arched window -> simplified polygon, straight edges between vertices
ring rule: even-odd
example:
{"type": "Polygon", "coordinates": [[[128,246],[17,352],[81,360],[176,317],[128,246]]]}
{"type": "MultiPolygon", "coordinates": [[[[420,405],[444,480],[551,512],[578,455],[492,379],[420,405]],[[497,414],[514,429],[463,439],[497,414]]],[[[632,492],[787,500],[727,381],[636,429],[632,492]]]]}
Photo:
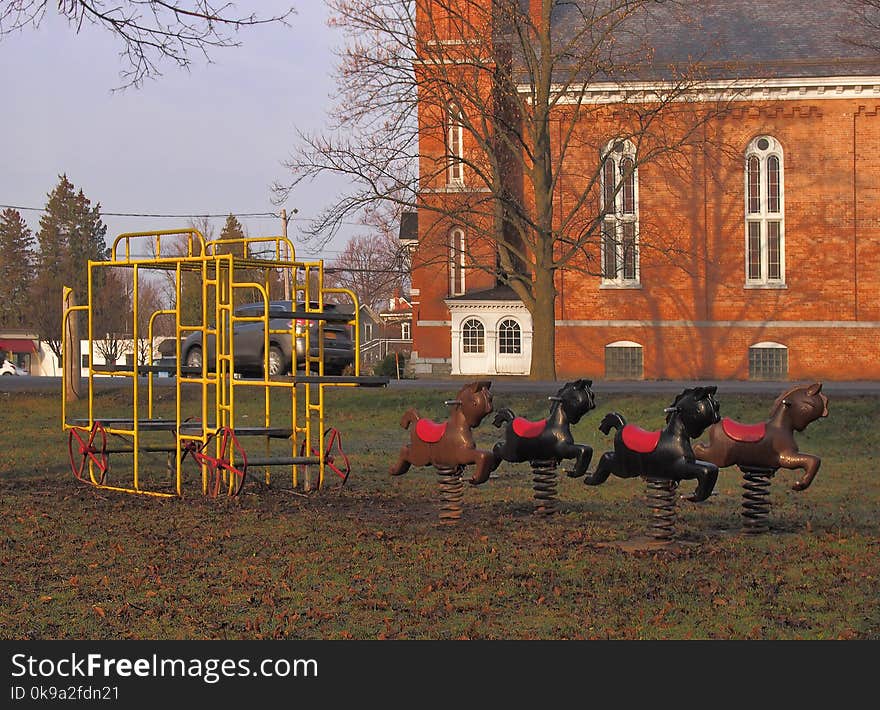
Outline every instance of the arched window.
{"type": "Polygon", "coordinates": [[[522,346],[521,329],[519,324],[516,320],[508,318],[501,321],[498,328],[498,352],[501,354],[521,354],[522,350],[522,346]]]}
{"type": "Polygon", "coordinates": [[[464,184],[464,174],[463,170],[464,150],[463,146],[464,138],[464,117],[460,107],[454,103],[450,103],[447,108],[446,150],[448,163],[447,181],[449,185],[460,186],[464,184]]]}
{"type": "Polygon", "coordinates": [[[760,136],[751,141],[745,153],[745,212],[746,232],[745,255],[746,283],[753,285],[784,284],[784,206],[783,155],[782,148],[777,140],[769,136],[760,136]]]}
{"type": "Polygon", "coordinates": [[[638,173],[635,161],[635,146],[628,140],[614,140],[607,145],[602,156],[601,189],[601,208],[603,216],[601,249],[603,285],[637,285],[639,280],[638,229],[638,173]]]}
{"type": "Polygon", "coordinates": [[[630,140],[614,140],[608,144],[602,154],[602,282],[607,285],[629,286],[639,284],[639,261],[638,244],[639,224],[638,201],[638,173],[635,147],[630,140]]]}
{"type": "Polygon", "coordinates": [[[483,325],[477,318],[472,318],[465,321],[462,326],[462,351],[466,354],[472,354],[483,353],[485,350],[485,330],[483,325]]]}
{"type": "Polygon", "coordinates": [[[449,295],[454,296],[465,294],[465,263],[466,243],[464,230],[460,228],[455,228],[451,230],[449,237],[449,295]]]}
{"type": "Polygon", "coordinates": [[[748,357],[749,361],[749,378],[756,380],[786,380],[788,376],[788,348],[780,342],[767,342],[757,343],[749,347],[748,357]]]}

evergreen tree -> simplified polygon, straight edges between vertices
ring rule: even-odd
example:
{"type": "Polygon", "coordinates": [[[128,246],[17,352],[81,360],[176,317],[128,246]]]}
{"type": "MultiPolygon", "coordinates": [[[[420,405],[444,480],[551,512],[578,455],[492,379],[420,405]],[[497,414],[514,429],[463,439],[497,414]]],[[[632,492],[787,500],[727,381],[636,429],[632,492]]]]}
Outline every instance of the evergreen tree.
{"type": "MultiPolygon", "coordinates": [[[[247,236],[243,227],[235,215],[229,214],[220,233],[219,241],[224,242],[217,245],[217,253],[232,254],[237,258],[246,258],[250,256],[243,241],[247,236]],[[231,240],[241,240],[236,243],[231,243],[231,240]]],[[[252,282],[263,283],[265,278],[261,270],[239,267],[234,269],[236,282],[252,282]]],[[[238,289],[234,290],[233,297],[234,306],[238,306],[243,303],[261,300],[259,292],[254,289],[238,289]]],[[[263,284],[268,288],[269,284],[263,284]]]]}
{"type": "Polygon", "coordinates": [[[0,213],[0,282],[3,286],[4,298],[0,300],[0,328],[25,328],[29,325],[26,321],[29,302],[28,291],[33,278],[33,254],[31,250],[33,234],[17,210],[9,208],[0,213]]]}
{"type": "MultiPolygon", "coordinates": [[[[242,240],[246,237],[243,227],[239,221],[234,215],[229,214],[219,236],[219,240],[224,242],[230,240],[242,240]]],[[[231,253],[239,257],[245,256],[243,243],[236,244],[225,243],[218,245],[218,253],[231,253]]]]}
{"type": "MultiPolygon", "coordinates": [[[[88,260],[102,260],[106,252],[105,236],[107,229],[100,218],[100,203],[93,206],[81,190],[77,191],[66,175],[61,175],[57,186],[50,192],[37,236],[39,249],[35,260],[36,272],[32,292],[34,308],[33,320],[41,335],[60,359],[61,345],[61,298],[63,286],[71,286],[78,303],[85,303],[88,296],[88,260]]],[[[93,285],[100,289],[100,284],[93,285]]]]}

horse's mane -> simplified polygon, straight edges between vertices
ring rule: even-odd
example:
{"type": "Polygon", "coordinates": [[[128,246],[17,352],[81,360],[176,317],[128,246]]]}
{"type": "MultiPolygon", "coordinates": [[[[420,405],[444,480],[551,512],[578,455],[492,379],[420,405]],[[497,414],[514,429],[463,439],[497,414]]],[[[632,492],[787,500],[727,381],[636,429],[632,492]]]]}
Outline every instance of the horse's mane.
{"type": "Polygon", "coordinates": [[[769,415],[771,418],[776,415],[778,411],[782,405],[783,401],[790,395],[799,390],[805,389],[800,385],[797,386],[793,387],[777,397],[772,407],[769,415]]]}

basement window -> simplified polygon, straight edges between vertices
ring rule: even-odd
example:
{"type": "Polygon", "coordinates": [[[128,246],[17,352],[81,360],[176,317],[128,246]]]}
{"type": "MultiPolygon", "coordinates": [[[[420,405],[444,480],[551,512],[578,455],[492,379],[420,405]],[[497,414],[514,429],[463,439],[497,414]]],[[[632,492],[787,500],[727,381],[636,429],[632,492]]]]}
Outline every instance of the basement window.
{"type": "Polygon", "coordinates": [[[772,342],[761,342],[750,347],[748,356],[749,362],[749,380],[788,380],[788,348],[780,343],[772,342]]]}
{"type": "Polygon", "coordinates": [[[643,349],[640,344],[630,341],[617,341],[605,346],[605,379],[643,379],[643,349]]]}

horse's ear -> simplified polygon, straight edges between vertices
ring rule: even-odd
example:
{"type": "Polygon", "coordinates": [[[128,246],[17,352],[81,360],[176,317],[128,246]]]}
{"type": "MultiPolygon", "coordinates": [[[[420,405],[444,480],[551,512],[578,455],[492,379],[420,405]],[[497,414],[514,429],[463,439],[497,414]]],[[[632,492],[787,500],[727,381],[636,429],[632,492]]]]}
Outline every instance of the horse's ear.
{"type": "Polygon", "coordinates": [[[593,381],[590,379],[586,379],[582,381],[586,384],[587,387],[592,387],[593,381]]]}
{"type": "Polygon", "coordinates": [[[716,385],[712,385],[710,386],[706,386],[704,389],[706,393],[710,395],[714,395],[717,391],[717,387],[716,385]]]}
{"type": "Polygon", "coordinates": [[[812,384],[807,390],[807,394],[810,396],[814,396],[820,393],[822,388],[822,382],[812,384]]]}
{"type": "Polygon", "coordinates": [[[492,383],[492,381],[479,381],[474,383],[474,391],[477,392],[483,389],[490,390],[492,383]]]}

